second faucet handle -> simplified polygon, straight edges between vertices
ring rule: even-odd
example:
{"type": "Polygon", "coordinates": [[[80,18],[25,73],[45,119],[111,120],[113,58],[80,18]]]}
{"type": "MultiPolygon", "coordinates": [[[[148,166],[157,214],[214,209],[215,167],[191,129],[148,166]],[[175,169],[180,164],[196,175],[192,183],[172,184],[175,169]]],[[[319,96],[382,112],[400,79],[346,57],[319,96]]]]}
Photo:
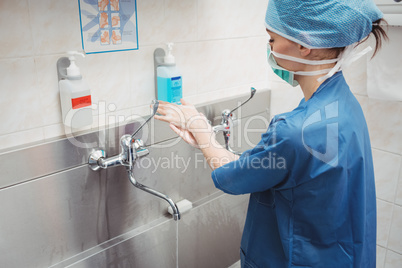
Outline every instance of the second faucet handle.
{"type": "Polygon", "coordinates": [[[133,143],[135,149],[139,149],[143,147],[144,147],[144,143],[143,141],[139,139],[135,139],[134,141],[134,145],[133,143]]]}
{"type": "Polygon", "coordinates": [[[135,149],[137,158],[140,157],[145,156],[149,154],[149,150],[148,149],[144,147],[144,142],[142,140],[138,139],[136,139],[133,144],[134,148],[135,149]]]}

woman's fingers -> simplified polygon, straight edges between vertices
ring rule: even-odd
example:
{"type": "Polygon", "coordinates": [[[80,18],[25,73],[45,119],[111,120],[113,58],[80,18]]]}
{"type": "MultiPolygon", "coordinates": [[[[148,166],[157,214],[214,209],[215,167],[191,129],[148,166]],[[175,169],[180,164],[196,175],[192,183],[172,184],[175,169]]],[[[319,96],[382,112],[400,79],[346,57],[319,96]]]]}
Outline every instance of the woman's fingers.
{"type": "Polygon", "coordinates": [[[184,120],[180,120],[182,119],[179,117],[173,116],[173,115],[169,113],[165,115],[155,115],[154,118],[158,120],[172,124],[181,128],[183,128],[185,127],[184,120]]]}
{"type": "Polygon", "coordinates": [[[154,115],[154,118],[158,120],[170,123],[171,119],[172,118],[162,115],[154,115]]]}
{"type": "Polygon", "coordinates": [[[185,137],[185,139],[184,140],[189,144],[196,148],[200,148],[198,144],[193,135],[189,131],[185,131],[184,135],[185,137]]]}
{"type": "Polygon", "coordinates": [[[169,103],[165,102],[161,104],[158,107],[158,113],[162,113],[170,110],[172,111],[176,111],[176,112],[180,111],[180,108],[176,105],[169,103]]]}
{"type": "Polygon", "coordinates": [[[169,124],[170,128],[179,136],[187,143],[196,148],[199,148],[199,146],[198,144],[190,132],[186,130],[183,130],[172,124],[169,124]]]}
{"type": "Polygon", "coordinates": [[[195,110],[195,106],[192,104],[188,102],[183,99],[181,99],[181,103],[186,106],[190,106],[194,108],[195,110]]]}
{"type": "Polygon", "coordinates": [[[155,119],[170,123],[182,129],[187,129],[189,122],[195,122],[199,116],[199,113],[193,105],[189,105],[187,102],[183,100],[183,105],[178,105],[166,102],[162,102],[160,103],[157,111],[158,115],[155,115],[155,119]]]}
{"type": "Polygon", "coordinates": [[[185,131],[184,131],[178,127],[171,123],[169,126],[174,132],[184,140],[187,142],[188,142],[185,135],[185,131]]]}
{"type": "Polygon", "coordinates": [[[172,124],[169,125],[169,126],[175,133],[181,137],[182,137],[182,135],[181,130],[174,125],[172,124]]]}

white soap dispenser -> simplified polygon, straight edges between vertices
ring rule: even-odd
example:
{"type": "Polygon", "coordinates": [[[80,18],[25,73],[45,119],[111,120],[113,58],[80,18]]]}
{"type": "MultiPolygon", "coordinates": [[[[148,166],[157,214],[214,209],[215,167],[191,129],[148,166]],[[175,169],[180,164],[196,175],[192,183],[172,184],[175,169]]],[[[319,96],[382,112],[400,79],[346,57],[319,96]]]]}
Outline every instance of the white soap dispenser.
{"type": "Polygon", "coordinates": [[[172,56],[173,43],[167,43],[167,52],[163,59],[163,63],[160,63],[156,70],[157,82],[157,99],[160,100],[169,102],[179,104],[182,97],[182,77],[180,72],[176,66],[175,59],[173,55],[172,56]]]}
{"type": "Polygon", "coordinates": [[[164,58],[164,63],[167,65],[175,65],[175,58],[172,54],[173,47],[174,43],[169,43],[165,44],[167,45],[167,53],[165,57],[164,58]]]}
{"type": "Polygon", "coordinates": [[[64,70],[60,70],[64,67],[60,67],[58,62],[60,98],[61,102],[62,118],[64,125],[76,129],[92,125],[93,120],[92,117],[92,105],[91,94],[89,86],[82,78],[79,67],[75,64],[75,55],[85,56],[85,54],[74,51],[68,51],[68,58],[63,58],[59,59],[68,62],[69,66],[64,70]]]}

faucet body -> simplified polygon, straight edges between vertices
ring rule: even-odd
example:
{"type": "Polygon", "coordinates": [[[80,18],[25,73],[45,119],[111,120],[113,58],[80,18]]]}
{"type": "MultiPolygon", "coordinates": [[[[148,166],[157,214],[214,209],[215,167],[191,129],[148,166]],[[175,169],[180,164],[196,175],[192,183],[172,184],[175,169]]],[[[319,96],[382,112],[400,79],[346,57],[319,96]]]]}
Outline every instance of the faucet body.
{"type": "Polygon", "coordinates": [[[138,139],[132,139],[131,135],[123,135],[120,140],[121,153],[118,155],[112,157],[106,158],[106,153],[102,150],[98,150],[94,152],[90,155],[88,163],[91,169],[95,171],[101,169],[105,169],[109,167],[120,166],[124,166],[128,167],[133,163],[130,163],[130,159],[134,161],[138,158],[149,154],[149,150],[142,147],[144,146],[142,140],[138,139]]]}
{"type": "Polygon", "coordinates": [[[238,122],[235,117],[233,113],[236,110],[248,102],[254,96],[256,92],[256,88],[251,88],[251,94],[249,98],[244,102],[242,103],[237,107],[232,110],[227,109],[223,110],[222,115],[221,124],[213,127],[214,132],[217,133],[221,131],[222,131],[224,136],[225,148],[232,153],[236,154],[237,155],[241,155],[241,152],[234,151],[230,146],[230,139],[232,131],[234,126],[238,124],[238,122]]]}
{"type": "Polygon", "coordinates": [[[227,150],[235,154],[240,155],[241,153],[242,152],[237,152],[232,149],[229,144],[232,131],[234,126],[236,126],[238,123],[234,115],[229,109],[225,109],[222,113],[222,117],[220,125],[214,126],[213,127],[214,132],[217,133],[221,131],[222,131],[224,137],[225,147],[227,150]]]}

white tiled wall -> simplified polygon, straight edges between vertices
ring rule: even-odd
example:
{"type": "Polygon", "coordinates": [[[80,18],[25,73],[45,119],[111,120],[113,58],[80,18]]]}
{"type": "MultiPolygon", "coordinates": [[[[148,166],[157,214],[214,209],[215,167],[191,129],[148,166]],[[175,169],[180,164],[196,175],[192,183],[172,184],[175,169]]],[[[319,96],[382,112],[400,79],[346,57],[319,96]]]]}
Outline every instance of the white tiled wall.
{"type": "MultiPolygon", "coordinates": [[[[369,129],[371,139],[375,170],[377,198],[377,268],[398,268],[402,266],[402,102],[386,101],[372,99],[367,97],[367,60],[371,55],[357,61],[344,72],[346,78],[352,90],[362,106],[369,129]]],[[[288,111],[296,107],[303,96],[299,87],[292,88],[277,78],[270,72],[269,80],[270,88],[274,89],[271,96],[271,115],[288,111]]],[[[390,27],[388,32],[391,42],[402,43],[402,28],[390,27]]],[[[400,53],[402,52],[387,50],[386,42],[381,53],[400,53]]],[[[371,39],[367,44],[363,45],[360,49],[373,44],[371,39]]],[[[385,77],[382,79],[392,79],[392,77],[385,77]]]]}
{"type": "MultiPolygon", "coordinates": [[[[186,99],[194,104],[249,92],[250,87],[267,88],[266,44],[268,39],[264,27],[264,16],[268,0],[137,0],[139,41],[139,51],[134,51],[87,55],[85,59],[76,60],[85,79],[91,87],[93,103],[105,102],[105,109],[94,110],[94,123],[91,129],[96,129],[100,125],[107,124],[110,116],[121,116],[125,118],[134,115],[149,115],[149,104],[154,97],[153,51],[157,48],[164,47],[165,42],[175,42],[174,54],[179,68],[183,76],[183,94],[186,99]]],[[[78,5],[78,0],[1,0],[0,5],[0,23],[3,27],[0,39],[0,108],[0,150],[16,146],[64,135],[64,128],[62,124],[56,66],[56,62],[67,50],[81,50],[81,38],[78,5]]]]}
{"type": "MultiPolygon", "coordinates": [[[[114,115],[126,118],[133,115],[145,115],[149,112],[148,105],[154,97],[153,62],[153,50],[167,42],[176,42],[174,53],[178,66],[183,73],[184,97],[195,104],[229,96],[248,92],[251,85],[260,88],[273,88],[271,107],[272,114],[288,111],[295,107],[303,96],[299,88],[292,88],[281,81],[270,71],[266,63],[266,35],[263,22],[267,0],[137,0],[140,50],[135,51],[90,55],[78,61],[84,77],[91,86],[94,103],[105,101],[105,109],[94,110],[95,120],[93,128],[107,123],[108,117],[114,115]]],[[[82,49],[77,0],[1,0],[0,5],[0,25],[4,25],[0,39],[0,150],[63,135],[64,129],[61,120],[56,68],[56,60],[63,56],[65,51],[82,49]]],[[[378,267],[399,267],[402,262],[402,135],[402,103],[369,99],[366,93],[366,60],[362,59],[351,66],[346,74],[352,89],[363,107],[370,131],[375,165],[378,207],[378,267]]],[[[391,36],[402,36],[400,28],[391,28],[391,36]]]]}

